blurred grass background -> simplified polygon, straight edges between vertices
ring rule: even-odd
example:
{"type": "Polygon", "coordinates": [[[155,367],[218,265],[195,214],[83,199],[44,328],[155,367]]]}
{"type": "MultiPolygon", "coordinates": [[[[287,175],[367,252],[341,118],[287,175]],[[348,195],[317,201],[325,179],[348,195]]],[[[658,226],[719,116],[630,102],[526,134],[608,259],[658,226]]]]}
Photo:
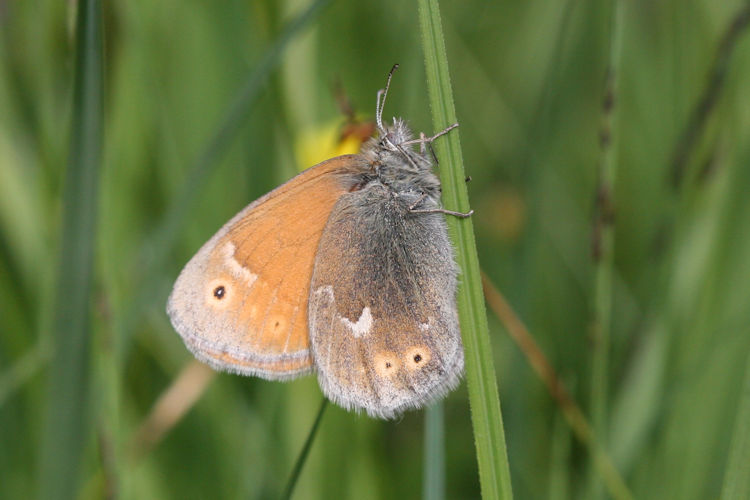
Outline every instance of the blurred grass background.
{"type": "MultiPolygon", "coordinates": [[[[531,331],[557,373],[586,414],[603,402],[598,438],[636,498],[704,499],[747,492],[748,458],[748,376],[750,336],[750,39],[741,25],[725,51],[721,42],[747,1],[622,1],[615,110],[609,118],[601,109],[611,57],[611,4],[603,1],[532,1],[524,2],[442,2],[442,16],[472,205],[481,265],[531,331]],[[600,292],[591,251],[603,124],[611,122],[614,202],[611,285],[600,292]],[[611,317],[603,372],[595,369],[597,296],[609,294],[611,317]],[[722,75],[704,124],[685,148],[683,137],[714,71],[722,75]],[[687,151],[683,177],[674,183],[675,151],[687,151]]],[[[78,498],[269,498],[281,494],[322,399],[313,377],[285,384],[224,375],[212,378],[195,365],[164,314],[165,299],[179,270],[200,245],[240,208],[298,171],[306,161],[299,142],[343,120],[332,87],[339,82],[359,114],[372,117],[376,93],[394,61],[399,63],[385,115],[405,116],[416,130],[432,131],[415,2],[330,2],[279,56],[278,66],[245,109],[235,100],[291,20],[311,3],[301,1],[109,2],[103,3],[104,127],[99,183],[88,363],[70,368],[89,381],[84,401],[71,400],[85,418],[84,454],[76,481],[78,498]],[[160,395],[187,370],[187,388],[206,383],[206,390],[168,432],[150,444],[137,436],[160,395]],[[238,112],[240,127],[214,153],[209,148],[229,110],[238,112]],[[195,166],[206,166],[193,190],[185,187],[195,166]]],[[[49,394],[50,365],[65,178],[70,149],[75,61],[75,2],[0,2],[0,498],[30,498],[37,494],[49,394]]],[[[574,438],[558,407],[498,320],[489,316],[515,498],[605,498],[586,447],[574,438]]],[[[422,493],[423,412],[411,412],[396,422],[378,422],[328,406],[297,486],[296,498],[416,498],[422,493]]],[[[446,498],[474,498],[480,494],[466,388],[461,386],[445,403],[446,498]]]]}

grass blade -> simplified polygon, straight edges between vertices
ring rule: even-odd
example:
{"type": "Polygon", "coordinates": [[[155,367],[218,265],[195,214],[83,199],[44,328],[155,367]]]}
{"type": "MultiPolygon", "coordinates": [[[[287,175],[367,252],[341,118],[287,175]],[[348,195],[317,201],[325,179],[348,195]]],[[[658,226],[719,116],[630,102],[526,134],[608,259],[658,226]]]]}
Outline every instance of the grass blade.
{"type": "Polygon", "coordinates": [[[272,46],[268,49],[227,110],[218,128],[194,163],[179,194],[175,198],[168,210],[157,233],[159,240],[157,247],[161,249],[170,249],[194,200],[204,185],[206,179],[244,122],[268,77],[279,63],[284,50],[295,37],[316,18],[323,8],[331,0],[317,0],[308,9],[287,25],[272,46]]]}
{"type": "Polygon", "coordinates": [[[212,380],[216,377],[217,373],[207,365],[195,360],[191,360],[185,365],[174,379],[168,388],[163,391],[155,402],[149,413],[139,425],[132,437],[129,446],[130,459],[134,464],[147,455],[163,438],[187,413],[203,395],[212,380]]]}
{"type": "MultiPolygon", "coordinates": [[[[458,306],[466,359],[466,373],[482,494],[484,498],[512,498],[511,484],[500,404],[489,336],[472,220],[449,217],[448,223],[454,237],[457,261],[461,270],[462,285],[458,295],[458,306]]],[[[435,130],[440,130],[456,122],[440,13],[436,0],[419,0],[419,13],[427,76],[428,90],[435,130]]],[[[466,212],[469,207],[462,156],[458,131],[454,131],[436,146],[440,159],[440,174],[443,188],[442,197],[446,208],[466,212]]]]}
{"type": "Polygon", "coordinates": [[[323,398],[315,420],[311,428],[307,438],[302,448],[293,468],[281,499],[290,499],[293,493],[295,487],[307,458],[323,416],[328,403],[328,399],[323,398]]]}
{"type": "Polygon", "coordinates": [[[40,463],[39,490],[40,498],[51,499],[75,498],[80,472],[80,468],[89,428],[86,421],[89,386],[90,312],[90,298],[96,214],[98,174],[102,145],[102,58],[101,7],[98,0],[79,0],[76,27],[76,59],[74,73],[71,148],[64,184],[60,252],[56,301],[54,310],[53,339],[54,350],[49,375],[49,396],[40,463]]]}
{"type": "Polygon", "coordinates": [[[726,30],[716,51],[706,85],[698,101],[695,105],[674,149],[671,162],[671,181],[674,188],[679,188],[685,176],[692,154],[706,127],[708,120],[716,106],[723,89],[727,74],[731,57],[738,42],[750,24],[750,2],[747,2],[734,17],[726,30]]]}
{"type": "Polygon", "coordinates": [[[546,387],[550,395],[556,402],[566,421],[579,441],[589,450],[594,467],[606,486],[611,497],[620,500],[632,500],[633,496],[606,451],[597,440],[592,428],[584,414],[567,389],[536,341],[505,298],[487,277],[483,276],[484,289],[488,304],[526,358],[531,367],[546,387]]]}
{"type": "Polygon", "coordinates": [[[750,356],[748,358],[746,373],[735,422],[735,427],[731,441],[731,447],[723,485],[721,498],[725,500],[745,498],[750,498],[750,356]]]}
{"type": "MultiPolygon", "coordinates": [[[[617,128],[618,111],[616,105],[621,66],[623,1],[613,0],[611,4],[609,57],[602,106],[602,124],[600,133],[602,154],[597,174],[598,180],[595,196],[595,216],[592,241],[592,252],[594,272],[593,294],[594,298],[592,327],[593,341],[591,376],[591,416],[594,433],[602,447],[607,448],[606,428],[608,400],[610,337],[612,307],[615,230],[614,225],[614,197],[617,168],[617,128]]],[[[589,485],[593,498],[600,498],[602,485],[596,470],[595,457],[592,456],[589,473],[589,485]]]]}
{"type": "Polygon", "coordinates": [[[6,401],[17,391],[42,369],[47,363],[50,357],[50,353],[49,344],[46,338],[41,338],[37,342],[31,349],[0,374],[0,408],[2,408],[6,401]]]}
{"type": "Polygon", "coordinates": [[[426,409],[424,427],[424,445],[423,496],[424,500],[441,500],[445,498],[445,454],[444,431],[444,408],[442,402],[437,402],[426,409]]]}
{"type": "MultiPolygon", "coordinates": [[[[159,275],[156,270],[161,268],[174,245],[179,231],[187,217],[190,209],[198,198],[200,191],[216,167],[221,156],[235,137],[249,114],[267,79],[279,63],[284,50],[295,37],[317,17],[330,0],[317,0],[309,8],[288,24],[251,73],[228,107],[220,124],[193,163],[180,190],[169,205],[147,248],[146,271],[143,275],[146,281],[155,281],[159,275]]],[[[154,293],[160,289],[154,282],[137,287],[139,294],[134,299],[129,312],[123,316],[123,320],[118,337],[120,341],[131,333],[141,315],[154,301],[154,293]]]]}

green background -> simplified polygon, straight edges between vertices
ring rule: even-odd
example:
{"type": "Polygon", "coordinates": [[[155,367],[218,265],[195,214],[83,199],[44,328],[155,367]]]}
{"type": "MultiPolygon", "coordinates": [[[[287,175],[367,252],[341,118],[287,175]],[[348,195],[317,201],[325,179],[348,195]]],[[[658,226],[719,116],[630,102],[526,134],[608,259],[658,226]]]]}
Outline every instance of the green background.
{"type": "MultiPolygon", "coordinates": [[[[111,493],[127,498],[266,498],[280,495],[322,399],[314,377],[283,384],[222,374],[214,379],[194,407],[146,454],[134,459],[132,439],[157,399],[192,358],[170,325],[163,308],[173,280],[190,256],[234,213],[299,170],[296,152],[299,139],[341,118],[331,87],[339,81],[358,113],[372,118],[376,93],[393,63],[399,63],[384,115],[405,117],[415,129],[432,133],[416,4],[409,2],[334,2],[289,46],[226,148],[213,156],[173,227],[176,243],[167,246],[163,219],[183,189],[190,169],[218,129],[238,92],[287,22],[305,2],[160,0],[104,3],[104,137],[99,182],[88,364],[68,367],[89,382],[84,401],[68,401],[84,409],[84,453],[77,481],[79,498],[98,498],[111,493]]],[[[602,442],[636,498],[704,499],[720,496],[730,450],[749,423],[737,421],[750,349],[750,38],[741,34],[720,69],[724,76],[704,128],[693,141],[682,183],[671,182],[672,159],[714,67],[722,36],[745,1],[624,1],[613,132],[615,254],[612,270],[611,343],[604,381],[607,392],[602,442]]],[[[597,173],[601,160],[602,99],[610,54],[610,2],[536,0],[525,2],[442,2],[442,17],[467,174],[481,265],[524,321],[586,414],[591,406],[595,277],[591,248],[597,173]]],[[[51,338],[61,230],[61,196],[69,152],[75,46],[75,1],[0,2],[0,498],[28,498],[36,495],[48,412],[51,338]]],[[[573,437],[558,408],[502,326],[490,312],[490,325],[515,498],[605,498],[592,475],[588,451],[573,437]]],[[[415,498],[422,493],[424,412],[411,412],[394,422],[379,422],[329,406],[297,487],[297,498],[415,498]]],[[[467,394],[463,385],[445,400],[446,497],[477,498],[479,485],[467,394]]]]}

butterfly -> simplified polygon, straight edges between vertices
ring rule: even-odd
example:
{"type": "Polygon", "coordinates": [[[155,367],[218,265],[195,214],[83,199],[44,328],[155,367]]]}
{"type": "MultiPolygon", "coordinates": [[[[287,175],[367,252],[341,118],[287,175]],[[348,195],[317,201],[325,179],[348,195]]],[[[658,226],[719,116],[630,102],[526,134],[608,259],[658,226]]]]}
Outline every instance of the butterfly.
{"type": "Polygon", "coordinates": [[[440,183],[433,171],[432,141],[454,129],[456,124],[431,137],[414,138],[403,120],[394,118],[388,126],[382,122],[383,109],[396,64],[388,75],[387,86],[376,94],[376,137],[369,139],[359,154],[339,156],[315,165],[247,206],[229,221],[188,262],[177,279],[166,308],[172,324],[195,356],[215,369],[272,380],[287,380],[315,372],[324,395],[340,406],[379,418],[394,418],[409,409],[418,408],[446,394],[458,384],[463,371],[464,359],[456,305],[457,270],[444,216],[470,217],[440,207],[440,183]]]}

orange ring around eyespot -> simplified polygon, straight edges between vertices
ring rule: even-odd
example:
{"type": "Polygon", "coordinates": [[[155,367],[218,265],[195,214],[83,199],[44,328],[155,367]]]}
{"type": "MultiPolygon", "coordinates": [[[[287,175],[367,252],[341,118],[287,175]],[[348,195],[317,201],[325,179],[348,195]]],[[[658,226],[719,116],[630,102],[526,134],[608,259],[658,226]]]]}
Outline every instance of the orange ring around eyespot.
{"type": "Polygon", "coordinates": [[[235,289],[232,285],[232,280],[227,277],[222,277],[210,281],[206,287],[205,298],[206,304],[215,309],[224,310],[228,308],[234,301],[235,289]]]}
{"type": "Polygon", "coordinates": [[[415,370],[420,369],[428,364],[431,359],[431,351],[427,346],[419,345],[410,348],[405,352],[404,361],[405,366],[410,370],[415,370]]]}
{"type": "Polygon", "coordinates": [[[373,360],[376,373],[382,378],[391,378],[399,371],[401,363],[397,355],[390,351],[381,351],[374,355],[373,360]]]}

